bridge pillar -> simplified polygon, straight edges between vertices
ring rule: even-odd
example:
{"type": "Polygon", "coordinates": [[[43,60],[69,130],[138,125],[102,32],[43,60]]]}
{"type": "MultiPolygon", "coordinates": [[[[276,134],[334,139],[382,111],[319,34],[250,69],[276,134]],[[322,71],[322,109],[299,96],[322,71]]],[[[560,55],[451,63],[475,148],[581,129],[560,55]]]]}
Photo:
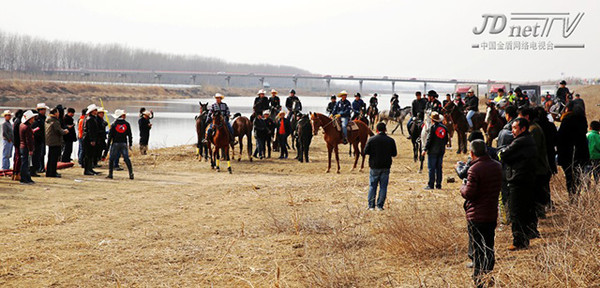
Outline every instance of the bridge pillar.
{"type": "Polygon", "coordinates": [[[424,90],[423,95],[427,95],[427,82],[423,82],[424,84],[424,90]]]}
{"type": "Polygon", "coordinates": [[[154,77],[157,83],[161,83],[160,82],[162,75],[160,74],[155,74],[154,77]]]}
{"type": "Polygon", "coordinates": [[[363,91],[363,80],[359,80],[359,93],[361,93],[362,95],[363,91]]]}
{"type": "Polygon", "coordinates": [[[392,86],[392,94],[396,93],[395,92],[395,81],[393,81],[391,82],[392,86]]]}
{"type": "Polygon", "coordinates": [[[298,78],[294,78],[292,79],[294,83],[294,90],[297,90],[297,86],[298,78]]]}
{"type": "Polygon", "coordinates": [[[198,76],[194,75],[192,75],[190,76],[191,84],[193,85],[195,84],[196,78],[198,76]]]}
{"type": "Polygon", "coordinates": [[[329,78],[325,80],[327,84],[327,88],[326,93],[329,97],[330,95],[330,86],[331,78],[330,80],[329,78]]]}
{"type": "Polygon", "coordinates": [[[230,78],[230,76],[226,76],[225,78],[226,82],[226,88],[229,89],[230,85],[231,76],[230,78]]]}
{"type": "Polygon", "coordinates": [[[258,89],[263,89],[264,87],[264,82],[265,78],[263,77],[261,77],[258,79],[260,83],[260,88],[258,89]]]}

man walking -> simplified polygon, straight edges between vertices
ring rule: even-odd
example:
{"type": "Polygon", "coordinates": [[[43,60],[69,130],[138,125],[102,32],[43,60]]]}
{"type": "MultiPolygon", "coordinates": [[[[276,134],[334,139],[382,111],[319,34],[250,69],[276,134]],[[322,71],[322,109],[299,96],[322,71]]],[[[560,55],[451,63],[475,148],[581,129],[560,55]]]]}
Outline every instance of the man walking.
{"type": "Polygon", "coordinates": [[[68,133],[68,129],[62,129],[59,118],[59,112],[57,108],[53,108],[50,112],[50,117],[47,118],[45,126],[45,142],[48,147],[48,159],[46,173],[46,177],[51,177],[58,178],[62,177],[57,173],[57,163],[59,159],[61,154],[61,150],[63,142],[63,136],[68,133]]]}
{"type": "Polygon", "coordinates": [[[5,120],[2,126],[3,149],[2,158],[2,170],[6,170],[10,169],[10,159],[12,154],[12,150],[14,145],[13,125],[11,122],[12,115],[11,111],[7,110],[1,115],[5,120]]]}
{"type": "Polygon", "coordinates": [[[501,167],[500,163],[490,158],[486,150],[486,146],[484,141],[478,139],[471,142],[470,147],[471,165],[468,171],[467,179],[460,189],[461,195],[465,200],[464,205],[468,227],[469,247],[472,253],[473,267],[473,279],[477,287],[484,287],[483,276],[493,270],[495,262],[494,247],[494,243],[496,223],[498,215],[498,198],[501,186],[501,167]]]}
{"type": "Polygon", "coordinates": [[[534,191],[533,187],[535,178],[534,161],[537,154],[535,142],[529,131],[529,121],[523,118],[516,118],[512,125],[512,132],[515,137],[511,144],[500,150],[500,160],[505,164],[506,174],[509,190],[509,211],[512,224],[513,244],[508,247],[509,251],[524,249],[529,246],[529,236],[532,234],[528,226],[532,222],[535,217],[534,204],[534,191]]]}
{"type": "Polygon", "coordinates": [[[428,155],[428,160],[429,180],[428,184],[425,188],[425,190],[434,190],[434,183],[436,189],[441,189],[442,175],[442,167],[443,159],[448,138],[447,128],[441,123],[443,119],[439,113],[433,112],[430,117],[434,123],[430,129],[422,155],[423,156],[428,155]]]}
{"type": "MultiPolygon", "coordinates": [[[[109,167],[109,173],[106,178],[112,179],[115,163],[118,163],[120,157],[123,156],[125,162],[129,172],[129,178],[133,181],[134,176],[131,162],[129,156],[129,152],[132,148],[132,136],[131,125],[126,120],[126,111],[117,109],[114,113],[113,117],[118,119],[111,125],[109,132],[107,146],[110,150],[109,167]]],[[[107,148],[102,158],[106,158],[107,148]]]]}
{"type": "Polygon", "coordinates": [[[368,208],[370,210],[374,210],[376,206],[379,211],[384,210],[384,205],[386,197],[390,170],[392,162],[392,157],[397,156],[397,150],[395,142],[392,138],[386,135],[386,124],[381,122],[376,125],[377,134],[368,140],[364,151],[365,155],[369,155],[369,161],[370,173],[369,177],[368,208]],[[377,186],[380,185],[379,196],[376,204],[377,186]]]}

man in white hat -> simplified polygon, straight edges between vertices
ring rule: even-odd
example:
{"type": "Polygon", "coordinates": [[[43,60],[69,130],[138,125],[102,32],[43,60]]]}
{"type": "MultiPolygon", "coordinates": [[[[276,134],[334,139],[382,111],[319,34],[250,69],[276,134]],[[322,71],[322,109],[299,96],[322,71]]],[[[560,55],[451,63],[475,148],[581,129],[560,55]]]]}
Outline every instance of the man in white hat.
{"type": "Polygon", "coordinates": [[[208,120],[210,124],[207,133],[207,138],[203,139],[203,143],[205,143],[209,140],[206,139],[213,136],[212,131],[213,133],[212,120],[214,113],[220,113],[223,117],[224,120],[227,125],[228,130],[230,133],[230,143],[233,145],[237,144],[235,143],[233,129],[229,121],[230,115],[230,111],[226,103],[222,102],[224,96],[220,93],[216,93],[214,96],[216,102],[212,104],[211,108],[209,110],[209,116],[208,120]]]}
{"type": "Polygon", "coordinates": [[[92,104],[87,107],[87,115],[83,126],[84,137],[83,135],[84,149],[84,175],[96,175],[101,174],[93,170],[94,166],[94,161],[96,154],[96,145],[98,145],[98,132],[99,130],[97,117],[98,107],[92,104]]]}
{"type": "Polygon", "coordinates": [[[424,149],[423,148],[422,156],[428,155],[428,160],[429,180],[428,184],[425,188],[425,190],[433,190],[434,188],[441,189],[442,177],[442,167],[443,159],[448,138],[447,128],[442,124],[443,118],[438,112],[432,112],[431,117],[433,124],[429,131],[424,149]]]}
{"type": "Polygon", "coordinates": [[[280,111],[281,109],[280,98],[277,96],[279,92],[274,89],[272,89],[271,92],[271,96],[269,99],[269,101],[271,109],[274,109],[274,111],[280,111]]]}
{"type": "Polygon", "coordinates": [[[45,129],[46,113],[49,108],[45,103],[38,103],[36,107],[38,114],[36,118],[31,127],[34,132],[35,147],[35,151],[32,157],[32,161],[31,176],[36,177],[40,176],[36,173],[41,173],[45,172],[45,158],[46,152],[45,133],[45,129]]]}
{"type": "Polygon", "coordinates": [[[336,118],[340,118],[341,122],[342,129],[343,135],[343,144],[348,144],[348,137],[347,126],[349,122],[352,110],[352,106],[350,102],[347,98],[348,93],[344,90],[336,95],[342,99],[337,102],[334,108],[332,113],[336,118]]]}
{"type": "Polygon", "coordinates": [[[145,110],[146,111],[142,112],[142,117],[138,120],[138,124],[140,133],[140,151],[141,155],[146,155],[147,153],[151,127],[152,129],[152,124],[150,120],[153,114],[151,111],[145,110]]]}
{"type": "MultiPolygon", "coordinates": [[[[117,164],[121,155],[124,156],[123,157],[129,172],[129,178],[133,180],[134,176],[131,162],[129,156],[129,151],[132,147],[132,138],[131,125],[126,120],[126,113],[124,110],[117,109],[114,113],[113,117],[117,119],[110,127],[107,145],[110,149],[109,169],[109,173],[106,178],[113,179],[113,170],[116,162],[117,164]]],[[[102,158],[105,158],[107,152],[105,152],[102,158]]]]}
{"type": "Polygon", "coordinates": [[[264,110],[269,110],[270,104],[269,100],[265,95],[265,91],[261,88],[257,93],[258,96],[255,98],[253,106],[254,115],[253,116],[255,117],[251,117],[251,122],[256,116],[257,115],[262,114],[264,110]]]}
{"type": "Polygon", "coordinates": [[[33,155],[35,150],[35,146],[34,133],[31,127],[36,118],[37,114],[31,111],[32,110],[28,110],[23,114],[19,128],[19,132],[20,140],[19,147],[21,166],[20,182],[23,184],[34,184],[35,182],[31,179],[30,170],[31,163],[30,159],[33,155]]]}
{"type": "Polygon", "coordinates": [[[13,125],[11,124],[11,120],[12,114],[10,110],[5,110],[2,115],[5,121],[2,126],[3,149],[2,158],[2,170],[6,170],[10,169],[10,160],[14,143],[13,125]]]}
{"type": "Polygon", "coordinates": [[[96,147],[96,154],[94,160],[94,167],[101,167],[98,163],[102,158],[103,153],[107,150],[106,140],[108,123],[105,119],[105,115],[108,111],[101,107],[99,107],[96,117],[98,124],[99,131],[98,132],[98,139],[96,147]]]}

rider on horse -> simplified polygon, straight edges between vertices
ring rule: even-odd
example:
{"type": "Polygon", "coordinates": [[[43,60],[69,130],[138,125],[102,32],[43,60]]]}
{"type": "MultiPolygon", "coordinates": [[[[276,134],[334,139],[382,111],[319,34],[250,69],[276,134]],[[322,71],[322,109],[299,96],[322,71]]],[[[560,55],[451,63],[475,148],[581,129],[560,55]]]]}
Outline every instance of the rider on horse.
{"type": "Polygon", "coordinates": [[[333,110],[336,104],[336,101],[337,99],[334,93],[330,98],[331,100],[326,109],[328,116],[334,115],[333,114],[333,110]]]}
{"type": "Polygon", "coordinates": [[[516,95],[516,99],[515,103],[518,108],[525,107],[529,107],[530,104],[528,96],[522,93],[522,89],[519,87],[517,87],[514,91],[516,95]]]}
{"type": "Polygon", "coordinates": [[[340,118],[341,122],[342,130],[344,136],[343,143],[346,144],[348,143],[348,139],[347,126],[350,119],[350,115],[352,110],[350,101],[347,100],[347,93],[345,90],[340,92],[337,96],[341,98],[341,100],[337,102],[334,108],[332,113],[336,118],[340,118]]]}
{"type": "Polygon", "coordinates": [[[270,101],[269,100],[265,95],[265,91],[261,88],[257,93],[258,96],[255,98],[253,106],[254,113],[251,117],[251,121],[258,115],[262,115],[263,111],[268,110],[270,105],[270,101]]]}
{"type": "Polygon", "coordinates": [[[364,101],[361,98],[361,94],[359,93],[355,93],[355,99],[352,103],[352,107],[353,115],[352,119],[355,120],[360,118],[361,113],[364,113],[366,109],[366,105],[364,101]]]}
{"type": "Polygon", "coordinates": [[[394,117],[396,117],[400,112],[400,108],[399,103],[398,94],[394,93],[390,101],[390,107],[391,107],[389,116],[393,118],[394,117]]]}
{"type": "Polygon", "coordinates": [[[203,139],[203,143],[206,143],[208,138],[213,136],[213,128],[212,119],[213,115],[217,112],[221,114],[225,122],[229,132],[230,143],[235,146],[235,142],[233,134],[233,129],[229,121],[230,111],[226,103],[222,102],[224,95],[220,94],[221,93],[216,93],[214,97],[216,102],[214,103],[209,110],[209,115],[208,122],[211,123],[207,131],[207,138],[203,139]]]}
{"type": "Polygon", "coordinates": [[[425,106],[425,111],[436,112],[441,113],[442,107],[442,106],[439,100],[437,100],[438,96],[437,92],[433,90],[429,90],[427,95],[428,97],[428,101],[426,105],[425,106]]]}
{"type": "Polygon", "coordinates": [[[270,93],[271,93],[271,98],[270,96],[269,101],[271,109],[280,110],[281,108],[280,99],[277,95],[278,93],[279,92],[274,89],[272,89],[270,93]]]}
{"type": "Polygon", "coordinates": [[[302,105],[298,97],[295,95],[296,93],[294,89],[291,89],[289,92],[290,95],[286,98],[286,102],[285,104],[289,114],[287,117],[289,121],[294,113],[295,114],[302,110],[302,105]]]}
{"type": "Polygon", "coordinates": [[[465,108],[467,112],[468,110],[466,117],[469,127],[471,128],[473,127],[473,123],[471,119],[479,110],[478,105],[479,105],[479,101],[478,97],[474,95],[474,92],[472,88],[468,90],[467,96],[465,99],[465,108]]]}
{"type": "MultiPolygon", "coordinates": [[[[424,114],[425,108],[427,104],[427,99],[422,98],[422,95],[420,91],[416,91],[418,92],[415,92],[416,99],[412,101],[411,107],[412,105],[412,111],[411,109],[412,116],[409,120],[407,124],[407,128],[409,132],[411,130],[411,126],[415,120],[419,119],[417,120],[423,121],[424,114]]],[[[411,138],[410,134],[407,138],[409,139],[411,138]]]]}
{"type": "Polygon", "coordinates": [[[369,104],[370,102],[370,107],[373,107],[376,115],[378,112],[378,97],[377,99],[378,94],[376,93],[375,92],[371,98],[370,97],[369,104]]]}

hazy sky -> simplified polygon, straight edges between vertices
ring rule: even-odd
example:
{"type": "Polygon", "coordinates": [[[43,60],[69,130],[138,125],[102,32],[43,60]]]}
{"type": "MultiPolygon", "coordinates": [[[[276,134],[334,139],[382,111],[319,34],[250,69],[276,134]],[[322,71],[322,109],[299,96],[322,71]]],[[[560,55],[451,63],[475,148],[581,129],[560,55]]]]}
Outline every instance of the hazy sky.
{"type": "Polygon", "coordinates": [[[600,77],[600,38],[597,33],[600,26],[600,1],[426,1],[374,0],[367,1],[317,0],[290,1],[280,0],[203,1],[163,0],[104,0],[100,1],[70,0],[3,0],[0,11],[0,30],[54,39],[100,43],[115,43],[158,51],[216,57],[232,62],[292,65],[315,73],[353,75],[506,80],[516,81],[554,79],[561,78],[561,72],[567,76],[600,77]],[[566,39],[561,36],[562,22],[555,22],[551,35],[547,38],[519,38],[528,41],[549,41],[568,44],[586,44],[584,49],[556,49],[552,51],[488,51],[471,48],[471,44],[493,41],[509,41],[508,28],[500,35],[474,35],[473,28],[483,26],[482,13],[503,14],[509,18],[508,24],[529,25],[536,21],[510,21],[510,15],[514,13],[554,13],[569,12],[573,18],[580,12],[586,13],[572,35],[566,39]]]}

